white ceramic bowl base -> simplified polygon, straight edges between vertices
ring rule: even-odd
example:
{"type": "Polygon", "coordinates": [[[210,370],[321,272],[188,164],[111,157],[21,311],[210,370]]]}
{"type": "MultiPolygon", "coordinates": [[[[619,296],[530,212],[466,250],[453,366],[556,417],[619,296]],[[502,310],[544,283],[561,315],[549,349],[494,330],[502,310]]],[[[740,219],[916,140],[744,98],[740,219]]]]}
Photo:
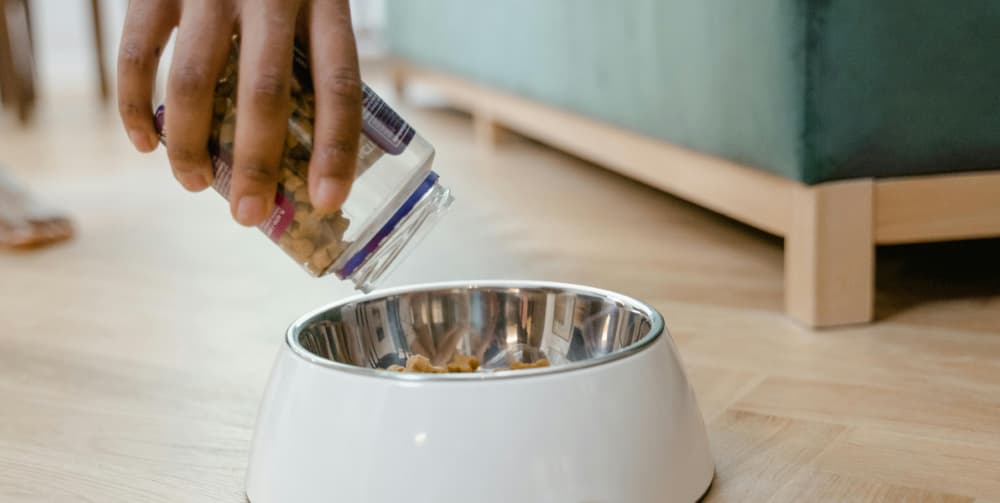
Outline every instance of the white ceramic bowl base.
{"type": "Polygon", "coordinates": [[[245,490],[251,503],[470,503],[693,503],[710,487],[714,472],[705,426],[671,338],[666,333],[636,353],[607,363],[568,371],[480,381],[416,381],[348,372],[310,362],[285,345],[278,356],[258,417],[245,490]]]}

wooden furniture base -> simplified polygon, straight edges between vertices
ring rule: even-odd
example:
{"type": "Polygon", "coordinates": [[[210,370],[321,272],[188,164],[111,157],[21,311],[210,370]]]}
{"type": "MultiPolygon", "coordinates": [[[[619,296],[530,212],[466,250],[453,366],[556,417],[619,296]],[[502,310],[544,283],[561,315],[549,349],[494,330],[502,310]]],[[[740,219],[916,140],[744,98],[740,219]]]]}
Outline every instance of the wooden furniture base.
{"type": "Polygon", "coordinates": [[[1000,236],[1000,171],[882,179],[861,179],[826,183],[810,186],[756,169],[686,149],[534,101],[498,91],[470,81],[403,62],[393,64],[393,82],[399,93],[412,83],[430,86],[455,106],[473,113],[477,139],[487,148],[494,148],[504,130],[510,130],[550,145],[757,228],[785,238],[785,304],[788,315],[813,327],[829,327],[870,322],[874,315],[874,251],[877,244],[896,244],[1000,236]]]}

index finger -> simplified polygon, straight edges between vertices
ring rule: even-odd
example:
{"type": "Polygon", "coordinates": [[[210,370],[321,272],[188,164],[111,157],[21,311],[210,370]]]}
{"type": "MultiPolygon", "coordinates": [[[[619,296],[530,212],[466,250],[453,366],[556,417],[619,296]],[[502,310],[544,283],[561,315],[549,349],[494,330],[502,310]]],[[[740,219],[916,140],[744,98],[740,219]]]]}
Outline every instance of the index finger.
{"type": "Polygon", "coordinates": [[[148,0],[129,3],[118,56],[118,102],[121,119],[134,146],[143,153],[155,149],[159,137],[154,128],[151,102],[157,69],[163,48],[179,18],[179,12],[174,2],[165,0],[148,0]]]}

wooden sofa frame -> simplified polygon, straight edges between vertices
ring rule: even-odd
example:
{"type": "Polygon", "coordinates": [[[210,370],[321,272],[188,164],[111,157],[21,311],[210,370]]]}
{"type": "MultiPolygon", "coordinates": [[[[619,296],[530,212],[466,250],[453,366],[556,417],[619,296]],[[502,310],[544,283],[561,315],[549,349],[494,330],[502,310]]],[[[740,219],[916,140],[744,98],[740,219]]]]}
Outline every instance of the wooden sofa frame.
{"type": "Polygon", "coordinates": [[[874,316],[875,245],[956,240],[1000,236],[1000,171],[893,178],[868,178],[806,185],[764,171],[674,146],[668,143],[447,74],[397,60],[392,65],[394,84],[401,97],[408,82],[431,86],[453,105],[472,113],[477,141],[492,149],[504,128],[540,141],[744,223],[784,238],[785,262],[785,306],[787,314],[811,327],[829,327],[871,322],[874,316]]]}

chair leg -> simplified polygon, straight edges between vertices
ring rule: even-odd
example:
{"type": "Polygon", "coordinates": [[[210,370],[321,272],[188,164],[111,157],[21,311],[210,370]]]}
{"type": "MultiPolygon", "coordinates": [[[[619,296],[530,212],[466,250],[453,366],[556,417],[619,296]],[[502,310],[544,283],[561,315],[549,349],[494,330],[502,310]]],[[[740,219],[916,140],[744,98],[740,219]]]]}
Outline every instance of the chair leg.
{"type": "Polygon", "coordinates": [[[0,0],[0,102],[5,108],[16,105],[19,95],[17,89],[12,48],[8,28],[7,10],[6,0],[0,0]]]}
{"type": "Polygon", "coordinates": [[[795,194],[793,208],[793,223],[785,239],[785,301],[788,314],[809,326],[826,327],[871,322],[874,312],[874,284],[873,181],[869,179],[841,182],[833,182],[805,188],[795,194]]]}
{"type": "Polygon", "coordinates": [[[20,82],[19,118],[22,123],[28,123],[33,113],[36,97],[36,78],[35,59],[29,1],[27,0],[20,0],[15,2],[15,10],[10,30],[14,34],[11,38],[14,49],[15,62],[20,82]]]}
{"type": "Polygon", "coordinates": [[[91,8],[93,27],[95,59],[99,78],[99,86],[100,96],[103,102],[107,102],[110,97],[110,86],[108,78],[107,68],[105,63],[104,36],[101,15],[100,0],[91,0],[91,8]]]}
{"type": "Polygon", "coordinates": [[[15,108],[22,123],[28,122],[33,111],[35,98],[34,62],[28,13],[26,0],[0,0],[0,89],[5,107],[15,108]]]}

